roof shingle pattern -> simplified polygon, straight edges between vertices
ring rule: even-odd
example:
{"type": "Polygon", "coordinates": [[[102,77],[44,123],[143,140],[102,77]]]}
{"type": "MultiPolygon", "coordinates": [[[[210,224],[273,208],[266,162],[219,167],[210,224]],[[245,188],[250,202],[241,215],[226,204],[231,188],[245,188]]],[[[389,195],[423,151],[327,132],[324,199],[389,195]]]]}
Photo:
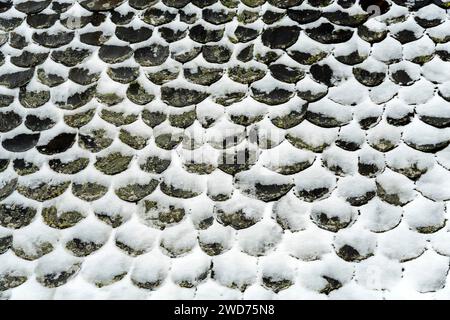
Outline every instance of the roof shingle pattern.
{"type": "Polygon", "coordinates": [[[8,0],[0,2],[0,299],[36,298],[43,299],[93,298],[226,299],[449,298],[447,275],[449,270],[450,236],[447,225],[447,203],[450,198],[450,4],[449,0],[379,1],[379,7],[371,7],[371,1],[334,0],[56,0],[8,0]]]}

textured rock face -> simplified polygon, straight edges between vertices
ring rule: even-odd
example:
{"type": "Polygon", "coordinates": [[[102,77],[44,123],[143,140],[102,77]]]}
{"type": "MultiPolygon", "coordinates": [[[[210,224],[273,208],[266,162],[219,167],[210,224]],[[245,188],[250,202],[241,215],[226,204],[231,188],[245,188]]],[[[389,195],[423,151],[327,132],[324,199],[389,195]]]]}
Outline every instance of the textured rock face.
{"type": "Polygon", "coordinates": [[[74,1],[22,0],[0,2],[0,297],[27,298],[167,298],[168,287],[172,298],[282,299],[327,298],[401,299],[410,297],[447,298],[450,252],[447,213],[450,196],[450,25],[448,1],[354,0],[82,0],[74,1]]]}

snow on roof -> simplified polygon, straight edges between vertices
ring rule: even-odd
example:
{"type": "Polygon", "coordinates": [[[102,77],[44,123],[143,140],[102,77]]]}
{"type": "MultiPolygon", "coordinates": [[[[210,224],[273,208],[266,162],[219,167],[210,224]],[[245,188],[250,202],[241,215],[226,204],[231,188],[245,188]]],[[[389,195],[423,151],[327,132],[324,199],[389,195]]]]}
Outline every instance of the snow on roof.
{"type": "Polygon", "coordinates": [[[387,0],[375,11],[358,1],[324,0],[78,0],[7,0],[0,5],[0,299],[365,299],[448,298],[450,235],[447,210],[450,199],[450,36],[449,1],[413,1],[387,0]]]}

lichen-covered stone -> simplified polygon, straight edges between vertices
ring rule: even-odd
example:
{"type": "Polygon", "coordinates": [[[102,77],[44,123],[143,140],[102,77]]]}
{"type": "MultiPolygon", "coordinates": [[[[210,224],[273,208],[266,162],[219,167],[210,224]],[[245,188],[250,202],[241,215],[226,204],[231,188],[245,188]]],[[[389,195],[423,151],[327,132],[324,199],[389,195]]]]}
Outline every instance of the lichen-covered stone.
{"type": "Polygon", "coordinates": [[[74,182],[72,186],[72,193],[77,197],[88,202],[97,200],[104,196],[108,190],[108,187],[98,183],[92,182],[78,183],[74,182]]]}
{"type": "Polygon", "coordinates": [[[49,164],[50,168],[56,172],[64,174],[75,174],[81,171],[87,167],[89,163],[89,159],[87,158],[79,158],[72,161],[64,162],[63,162],[59,159],[53,159],[49,160],[49,164]]]}
{"type": "Polygon", "coordinates": [[[224,72],[223,68],[208,68],[199,66],[195,70],[188,68],[184,69],[184,75],[186,79],[196,84],[208,86],[220,80],[224,72]]]}
{"type": "Polygon", "coordinates": [[[135,104],[144,105],[150,102],[155,98],[154,94],[147,92],[147,90],[137,82],[132,82],[129,86],[126,92],[127,96],[127,98],[135,104]]]}
{"type": "MultiPolygon", "coordinates": [[[[59,16],[59,15],[55,13],[51,14],[39,13],[32,13],[27,16],[27,23],[34,28],[43,29],[49,28],[50,27],[58,20],[59,16]]],[[[45,3],[47,2],[44,1],[40,3],[46,4],[45,3]]],[[[34,3],[31,1],[27,3],[34,3]]],[[[35,3],[39,3],[38,2],[34,2],[35,3]]]]}
{"type": "Polygon", "coordinates": [[[78,273],[81,268],[81,263],[75,263],[68,267],[64,269],[67,269],[58,272],[39,275],[36,278],[37,281],[44,286],[50,288],[55,288],[61,286],[65,284],[78,273]]]}
{"type": "Polygon", "coordinates": [[[353,73],[356,79],[363,84],[371,87],[380,85],[384,80],[386,76],[386,74],[382,72],[371,72],[359,67],[354,67],[353,69],[353,73]]]}
{"type": "Polygon", "coordinates": [[[401,195],[396,193],[390,193],[384,189],[382,185],[380,183],[376,182],[377,191],[377,195],[384,201],[390,204],[397,206],[402,206],[409,202],[403,200],[405,199],[401,199],[401,195]]]}
{"type": "Polygon", "coordinates": [[[141,218],[146,222],[161,229],[163,229],[169,226],[177,223],[181,221],[184,217],[186,213],[184,208],[178,205],[174,204],[169,204],[168,206],[164,206],[160,204],[156,201],[148,200],[144,200],[144,212],[141,214],[141,218]]]}
{"type": "Polygon", "coordinates": [[[0,94],[0,108],[3,108],[8,106],[13,103],[14,99],[14,96],[7,95],[3,94],[0,94]]]}
{"type": "Polygon", "coordinates": [[[112,64],[122,62],[129,58],[133,55],[133,50],[128,46],[106,45],[102,45],[99,50],[98,55],[100,59],[107,63],[112,64]]]}
{"type": "Polygon", "coordinates": [[[126,84],[136,80],[139,75],[139,68],[137,67],[118,67],[116,68],[108,68],[107,71],[108,76],[113,80],[120,83],[126,84]]]}
{"type": "Polygon", "coordinates": [[[18,126],[22,123],[22,117],[18,114],[13,111],[6,111],[8,112],[4,112],[0,113],[0,132],[6,132],[10,131],[18,126]]]}
{"type": "Polygon", "coordinates": [[[30,14],[37,13],[45,9],[51,2],[51,0],[43,0],[41,1],[25,1],[18,3],[15,4],[15,8],[19,11],[20,11],[26,14],[30,14]]]}
{"type": "Polygon", "coordinates": [[[45,32],[37,33],[39,32],[34,32],[32,36],[32,39],[41,45],[48,48],[58,48],[60,47],[68,44],[73,40],[74,36],[74,32],[66,32],[60,31],[55,33],[51,33],[46,31],[45,32]]]}
{"type": "Polygon", "coordinates": [[[96,251],[102,247],[104,243],[97,243],[90,241],[83,241],[82,239],[74,238],[66,243],[65,248],[70,251],[74,255],[78,257],[85,257],[96,251]]]}
{"type": "Polygon", "coordinates": [[[242,23],[247,24],[257,21],[260,16],[260,12],[258,11],[242,10],[237,16],[237,20],[242,23]]]}
{"type": "Polygon", "coordinates": [[[259,35],[259,31],[250,27],[246,27],[239,25],[234,32],[234,37],[231,37],[230,40],[231,42],[235,43],[239,42],[246,43],[257,38],[259,35]]]}
{"type": "Polygon", "coordinates": [[[207,255],[212,256],[220,255],[221,254],[226,250],[221,243],[216,242],[208,243],[200,241],[199,240],[199,245],[200,247],[207,255]]]}
{"type": "Polygon", "coordinates": [[[226,226],[230,226],[237,230],[248,228],[258,222],[258,219],[247,215],[243,210],[240,210],[227,212],[222,209],[218,208],[216,211],[218,221],[226,226]]]}
{"type": "Polygon", "coordinates": [[[151,7],[145,11],[144,12],[142,16],[143,21],[154,26],[157,26],[162,25],[174,20],[176,16],[176,14],[169,11],[164,11],[160,9],[155,7],[151,7]]]}
{"type": "Polygon", "coordinates": [[[110,175],[114,175],[119,173],[127,169],[130,162],[133,156],[127,156],[122,154],[118,152],[113,152],[106,156],[101,157],[97,157],[97,159],[94,165],[98,170],[106,174],[110,175]]]}
{"type": "Polygon", "coordinates": [[[299,124],[304,120],[307,108],[307,104],[303,104],[299,110],[293,110],[287,114],[285,115],[275,116],[271,118],[271,122],[276,126],[283,129],[288,129],[294,127],[299,124]]]}
{"type": "Polygon", "coordinates": [[[32,185],[28,186],[26,185],[18,184],[17,191],[24,196],[31,199],[42,202],[55,198],[59,196],[66,191],[70,184],[70,181],[63,182],[42,182],[36,185],[32,185]]]}
{"type": "Polygon", "coordinates": [[[282,88],[275,88],[269,92],[261,90],[255,87],[251,87],[252,93],[252,97],[256,100],[262,103],[269,105],[277,105],[285,103],[291,99],[294,95],[294,93],[288,90],[286,90],[282,88]]]}
{"type": "Polygon", "coordinates": [[[169,120],[171,125],[175,127],[182,128],[186,128],[192,125],[196,119],[196,113],[195,109],[194,109],[178,114],[173,114],[169,115],[169,120]]]}
{"type": "Polygon", "coordinates": [[[147,72],[146,75],[148,79],[152,82],[157,85],[162,85],[177,78],[180,72],[180,70],[176,68],[172,68],[174,69],[163,69],[158,71],[152,72],[147,72]]]}
{"type": "Polygon", "coordinates": [[[13,162],[13,167],[17,174],[23,176],[35,173],[35,172],[39,171],[39,167],[33,163],[31,162],[26,161],[23,159],[15,159],[13,162]]]}
{"type": "Polygon", "coordinates": [[[166,120],[167,116],[166,114],[158,111],[153,112],[146,109],[144,109],[141,115],[143,122],[150,127],[153,128],[160,124],[166,120]]]}
{"type": "Polygon", "coordinates": [[[69,228],[75,225],[86,217],[83,214],[77,211],[69,211],[59,212],[55,206],[50,206],[52,207],[47,207],[42,209],[42,213],[41,214],[44,222],[49,226],[53,228],[60,229],[64,229],[69,228]]]}
{"type": "Polygon", "coordinates": [[[6,170],[8,166],[10,161],[8,160],[10,159],[4,159],[0,158],[0,172],[2,172],[6,170]]]}
{"type": "Polygon", "coordinates": [[[2,200],[6,198],[11,194],[13,193],[17,185],[18,178],[14,178],[9,181],[3,182],[2,183],[0,186],[0,200],[2,200]]]}
{"type": "Polygon", "coordinates": [[[313,39],[321,43],[327,44],[331,44],[345,42],[351,39],[354,31],[351,29],[347,29],[335,27],[332,23],[326,22],[316,27],[311,28],[306,30],[307,35],[313,39]]]}
{"type": "Polygon", "coordinates": [[[228,76],[234,81],[245,84],[249,84],[256,81],[261,79],[265,76],[266,72],[265,70],[260,69],[253,67],[247,68],[243,66],[237,66],[230,68],[228,71],[228,76]]]}
{"type": "Polygon", "coordinates": [[[67,97],[67,99],[54,101],[56,102],[55,103],[59,108],[67,110],[74,110],[81,107],[85,105],[94,98],[95,94],[95,85],[90,86],[82,88],[82,91],[77,92],[67,97]]]}
{"type": "Polygon", "coordinates": [[[170,157],[169,159],[161,158],[157,156],[149,156],[143,164],[141,164],[140,168],[144,171],[152,173],[159,173],[157,174],[164,172],[169,166],[171,162],[171,161],[170,157]]]}
{"type": "Polygon", "coordinates": [[[36,67],[38,65],[43,63],[46,59],[49,53],[45,52],[39,53],[34,53],[24,50],[20,55],[16,56],[12,56],[10,59],[11,63],[19,67],[26,68],[36,67]]]}
{"type": "Polygon", "coordinates": [[[144,41],[149,39],[153,33],[151,29],[145,27],[141,27],[136,29],[132,27],[127,27],[119,26],[117,27],[116,28],[115,33],[118,39],[131,43],[136,43],[144,41]]]}
{"type": "Polygon", "coordinates": [[[41,118],[32,114],[28,114],[25,119],[24,123],[27,128],[33,131],[43,131],[47,130],[51,128],[56,124],[54,119],[50,118],[44,117],[41,118]]]}
{"type": "Polygon", "coordinates": [[[269,68],[270,71],[272,76],[278,80],[288,83],[295,83],[304,78],[305,74],[306,73],[302,70],[303,69],[286,66],[282,64],[271,64],[269,68]]]}
{"type": "Polygon", "coordinates": [[[127,114],[120,112],[116,112],[106,109],[102,109],[100,116],[102,119],[118,127],[121,126],[130,124],[134,122],[138,119],[138,114],[127,114]]]}
{"type": "Polygon", "coordinates": [[[235,14],[235,12],[228,10],[223,9],[221,10],[203,9],[202,14],[202,18],[206,21],[212,24],[219,25],[226,23],[230,21],[234,18],[235,14]]]}
{"type": "Polygon", "coordinates": [[[118,214],[112,214],[104,212],[94,212],[97,218],[101,221],[109,225],[113,228],[117,228],[118,227],[124,223],[124,218],[122,215],[118,214]]]}
{"type": "Polygon", "coordinates": [[[192,190],[179,188],[175,187],[174,186],[163,181],[160,185],[160,188],[162,192],[173,197],[186,199],[198,196],[200,193],[196,191],[192,190]]]}
{"type": "Polygon", "coordinates": [[[2,235],[4,236],[0,236],[0,254],[2,254],[9,250],[11,248],[13,240],[13,236],[11,235],[2,235]]]}
{"type": "Polygon", "coordinates": [[[151,179],[148,183],[143,184],[141,183],[129,184],[123,187],[116,189],[115,192],[120,199],[130,202],[136,202],[142,199],[150,194],[155,190],[159,183],[159,181],[155,179],[151,179]]]}
{"type": "Polygon", "coordinates": [[[68,114],[64,115],[64,122],[68,125],[75,128],[80,128],[82,127],[91,121],[94,116],[96,111],[95,108],[86,111],[72,114],[68,114]]]}
{"type": "Polygon", "coordinates": [[[224,29],[211,29],[205,28],[202,24],[198,24],[190,28],[189,33],[189,37],[193,40],[200,43],[205,44],[209,42],[218,42],[222,38],[224,33],[224,29]]]}
{"type": "Polygon", "coordinates": [[[22,105],[26,108],[37,108],[43,105],[50,100],[50,92],[45,90],[46,91],[34,91],[28,90],[24,87],[20,89],[19,96],[19,100],[22,105]]]}
{"type": "Polygon", "coordinates": [[[224,63],[228,61],[230,59],[232,52],[228,47],[220,45],[205,45],[202,49],[202,54],[206,61],[213,63],[224,63]]]}
{"type": "Polygon", "coordinates": [[[170,43],[175,42],[181,40],[186,37],[187,32],[187,28],[175,30],[169,27],[162,26],[158,28],[158,30],[160,35],[166,42],[170,43]]]}
{"type": "Polygon", "coordinates": [[[200,46],[195,46],[191,48],[191,49],[177,53],[172,53],[171,57],[175,60],[181,63],[185,63],[190,61],[197,57],[202,51],[202,47],[200,46]]]}
{"type": "Polygon", "coordinates": [[[81,85],[89,85],[95,82],[99,79],[100,75],[100,73],[96,72],[91,72],[89,69],[85,68],[71,68],[68,75],[68,78],[74,82],[81,85]]]}
{"type": "Polygon", "coordinates": [[[12,249],[15,255],[22,259],[30,261],[36,260],[49,253],[53,251],[54,248],[52,244],[44,241],[45,242],[40,242],[34,243],[32,244],[33,248],[32,252],[27,252],[27,249],[29,250],[29,248],[23,248],[21,247],[15,246],[14,245],[12,249]]]}
{"type": "Polygon", "coordinates": [[[6,228],[10,228],[17,229],[24,227],[30,224],[34,218],[37,212],[37,210],[31,207],[29,207],[19,204],[10,204],[4,203],[0,205],[0,225],[6,228]]]}
{"type": "Polygon", "coordinates": [[[0,17],[0,30],[7,32],[14,30],[16,28],[22,23],[24,19],[19,17],[0,17]]]}
{"type": "Polygon", "coordinates": [[[49,73],[45,73],[47,72],[43,69],[38,69],[37,72],[37,77],[40,82],[50,87],[53,87],[61,84],[65,82],[66,80],[65,78],[55,74],[49,73]]]}
{"type": "Polygon", "coordinates": [[[218,168],[228,174],[234,175],[239,172],[247,170],[257,161],[257,153],[254,151],[247,148],[246,149],[240,150],[236,152],[229,152],[225,151],[220,155],[218,168]]]}
{"type": "Polygon", "coordinates": [[[119,138],[122,142],[131,147],[137,150],[141,150],[142,149],[146,146],[148,142],[148,138],[135,134],[132,133],[124,129],[121,129],[119,134],[119,138]]]}
{"type": "Polygon", "coordinates": [[[93,130],[88,134],[79,134],[79,145],[83,148],[95,153],[100,151],[106,148],[113,143],[113,139],[109,137],[104,129],[99,129],[97,130],[93,130]]]}
{"type": "Polygon", "coordinates": [[[5,291],[9,289],[12,289],[21,285],[27,281],[28,280],[27,276],[23,275],[17,275],[16,272],[12,272],[8,273],[4,273],[0,274],[0,292],[5,291]]]}
{"type": "Polygon", "coordinates": [[[195,89],[189,89],[180,87],[174,88],[176,87],[162,86],[161,89],[161,96],[162,100],[172,106],[179,107],[183,107],[200,103],[202,101],[207,98],[209,94],[207,92],[194,90],[195,89]]]}
{"type": "Polygon", "coordinates": [[[30,69],[22,71],[17,71],[17,72],[1,74],[0,77],[0,85],[6,86],[10,89],[12,89],[24,86],[32,79],[34,73],[34,69],[30,67],[30,69]]]}
{"type": "Polygon", "coordinates": [[[132,11],[124,12],[119,9],[120,10],[113,10],[110,17],[111,21],[116,25],[126,25],[130,23],[133,19],[135,15],[136,14],[132,11]]]}
{"type": "Polygon", "coordinates": [[[145,67],[156,66],[160,65],[166,61],[169,56],[170,51],[168,46],[165,46],[156,43],[146,47],[142,47],[134,51],[134,58],[140,65],[145,67]]]}
{"type": "Polygon", "coordinates": [[[101,31],[94,31],[92,32],[81,33],[80,36],[80,41],[83,43],[90,45],[96,46],[100,46],[104,44],[110,37],[110,36],[105,34],[101,31]]]}
{"type": "Polygon", "coordinates": [[[262,281],[263,281],[263,285],[269,289],[277,293],[282,290],[286,289],[293,285],[293,281],[289,279],[279,279],[272,277],[267,276],[263,276],[262,281]]]}

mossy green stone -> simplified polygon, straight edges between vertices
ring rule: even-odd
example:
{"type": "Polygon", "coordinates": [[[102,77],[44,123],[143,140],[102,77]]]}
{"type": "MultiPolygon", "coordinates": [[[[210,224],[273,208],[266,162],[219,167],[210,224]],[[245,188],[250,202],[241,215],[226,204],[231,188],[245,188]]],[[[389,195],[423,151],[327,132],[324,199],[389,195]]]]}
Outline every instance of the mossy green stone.
{"type": "Polygon", "coordinates": [[[156,156],[151,156],[146,159],[145,163],[141,164],[140,167],[142,170],[151,173],[158,173],[158,174],[163,172],[167,169],[171,162],[171,161],[170,157],[169,159],[160,158],[156,156]]]}
{"type": "Polygon", "coordinates": [[[89,163],[89,159],[87,158],[80,158],[72,161],[64,162],[58,159],[53,159],[49,161],[49,164],[50,168],[56,172],[66,174],[75,174],[81,171],[87,167],[89,163]]]}
{"type": "Polygon", "coordinates": [[[32,261],[38,259],[47,254],[53,251],[54,248],[52,244],[48,242],[41,242],[43,243],[36,244],[35,251],[35,252],[31,254],[27,253],[24,249],[19,247],[20,248],[13,247],[13,251],[15,255],[22,259],[29,261],[32,261]]]}
{"type": "Polygon", "coordinates": [[[0,200],[2,200],[6,198],[11,194],[13,193],[17,185],[18,178],[14,178],[4,184],[0,187],[0,200]]]}
{"type": "Polygon", "coordinates": [[[89,241],[84,241],[80,239],[76,238],[75,239],[68,241],[65,246],[67,250],[71,251],[72,254],[78,257],[85,257],[96,251],[101,248],[103,244],[96,243],[89,241]]]}
{"type": "Polygon", "coordinates": [[[84,219],[84,215],[77,211],[67,211],[58,213],[57,208],[53,206],[45,208],[42,209],[42,217],[44,222],[49,226],[53,228],[60,229],[64,229],[69,228],[75,225],[83,219],[84,219]]]}
{"type": "Polygon", "coordinates": [[[123,187],[116,189],[115,192],[119,198],[125,201],[132,202],[136,202],[142,199],[150,194],[155,190],[159,183],[159,181],[155,179],[151,179],[149,183],[145,184],[136,183],[127,185],[123,187]]]}
{"type": "Polygon", "coordinates": [[[19,286],[27,281],[27,278],[24,274],[23,276],[15,275],[11,273],[8,273],[4,274],[0,274],[0,292],[3,291],[14,288],[19,286]]]}
{"type": "Polygon", "coordinates": [[[71,114],[64,115],[64,122],[68,125],[74,128],[80,128],[89,123],[93,118],[96,112],[96,109],[89,109],[88,111],[71,114]]]}
{"type": "Polygon", "coordinates": [[[22,105],[26,108],[37,108],[43,105],[50,100],[50,92],[48,91],[26,91],[25,89],[21,89],[19,93],[19,100],[22,105]]]}
{"type": "Polygon", "coordinates": [[[34,218],[37,212],[37,210],[31,207],[26,207],[19,204],[7,204],[3,203],[5,204],[0,204],[0,225],[6,228],[10,228],[17,229],[24,227],[30,224],[34,218]]]}
{"type": "Polygon", "coordinates": [[[147,78],[152,82],[157,85],[162,85],[177,78],[180,71],[179,69],[173,70],[164,69],[156,72],[150,72],[146,73],[147,78]]]}
{"type": "Polygon", "coordinates": [[[72,193],[77,197],[88,202],[97,200],[104,196],[108,190],[109,189],[105,186],[97,183],[91,182],[88,182],[84,183],[73,183],[72,188],[72,193]]]}
{"type": "Polygon", "coordinates": [[[173,114],[169,115],[169,120],[171,125],[175,127],[182,128],[186,128],[192,125],[196,119],[196,110],[194,109],[192,110],[178,114],[173,114]]]}
{"type": "Polygon", "coordinates": [[[107,136],[106,131],[103,129],[99,129],[97,130],[93,130],[90,134],[86,135],[80,134],[79,137],[79,145],[83,148],[95,153],[100,151],[106,148],[112,144],[113,140],[107,136]]]}
{"type": "Polygon", "coordinates": [[[55,198],[59,196],[64,193],[69,186],[71,181],[66,181],[59,183],[47,183],[43,182],[38,185],[34,186],[30,186],[24,185],[19,184],[17,187],[17,191],[24,196],[31,199],[42,202],[48,200],[55,198]]]}
{"type": "Polygon", "coordinates": [[[239,66],[236,66],[229,69],[228,72],[229,77],[234,81],[245,84],[249,84],[256,81],[261,79],[265,76],[266,72],[265,70],[259,69],[253,67],[247,68],[239,66]]]}
{"type": "Polygon", "coordinates": [[[116,126],[121,126],[130,124],[134,122],[138,119],[138,115],[136,114],[125,114],[121,112],[116,112],[105,109],[104,108],[101,112],[100,117],[104,120],[116,126]]]}
{"type": "Polygon", "coordinates": [[[108,175],[114,175],[123,171],[127,169],[130,162],[133,156],[128,156],[120,154],[119,152],[115,152],[103,157],[98,157],[94,165],[98,170],[108,175]]]}
{"type": "Polygon", "coordinates": [[[122,216],[118,214],[116,214],[110,215],[105,213],[99,212],[95,212],[95,216],[96,215],[98,219],[111,226],[112,228],[116,228],[123,224],[124,220],[122,216]]]}
{"type": "Polygon", "coordinates": [[[153,128],[160,124],[166,120],[167,116],[166,114],[158,111],[150,111],[146,109],[144,109],[141,114],[142,119],[145,124],[152,128],[153,128]]]}
{"type": "Polygon", "coordinates": [[[134,103],[140,105],[144,105],[152,101],[155,97],[153,94],[147,92],[144,87],[139,84],[138,82],[135,82],[130,84],[126,92],[128,99],[134,103]]]}
{"type": "Polygon", "coordinates": [[[114,93],[104,93],[96,92],[95,96],[100,102],[105,104],[109,106],[115,105],[123,101],[123,97],[121,97],[117,95],[114,93]]]}
{"type": "Polygon", "coordinates": [[[142,149],[147,145],[148,139],[148,138],[142,136],[136,135],[134,135],[128,131],[124,129],[121,129],[119,134],[119,138],[122,142],[131,147],[137,150],[141,150],[142,149]]]}

